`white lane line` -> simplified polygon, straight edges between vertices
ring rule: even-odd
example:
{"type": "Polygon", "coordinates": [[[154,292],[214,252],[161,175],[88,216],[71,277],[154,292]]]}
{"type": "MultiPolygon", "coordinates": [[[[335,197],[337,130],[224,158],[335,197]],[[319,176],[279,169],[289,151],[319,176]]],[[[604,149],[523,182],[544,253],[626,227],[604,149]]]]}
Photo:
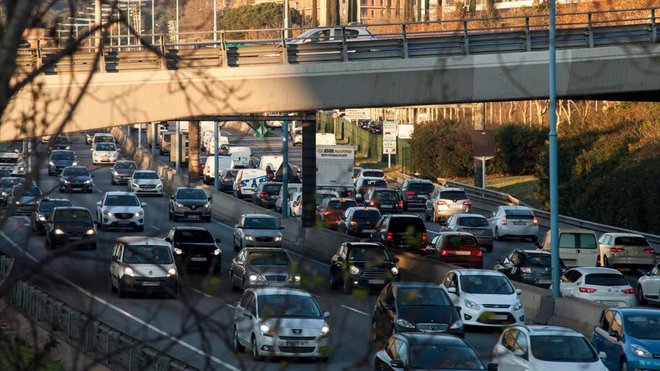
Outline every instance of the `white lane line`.
{"type": "Polygon", "coordinates": [[[213,222],[232,231],[233,233],[234,229],[234,228],[229,226],[214,219],[213,222]]]}
{"type": "Polygon", "coordinates": [[[359,314],[366,316],[370,316],[371,315],[367,313],[357,309],[341,304],[340,307],[344,308],[350,311],[352,311],[359,314]]]}
{"type": "Polygon", "coordinates": [[[213,296],[203,292],[202,291],[195,288],[192,288],[193,291],[207,298],[213,298],[213,296]]]}
{"type": "Polygon", "coordinates": [[[227,302],[226,306],[230,307],[232,309],[236,309],[236,306],[231,304],[228,304],[227,302]]]}
{"type": "MultiPolygon", "coordinates": [[[[207,353],[180,339],[158,328],[151,324],[146,322],[141,319],[101,298],[94,295],[90,292],[55,272],[47,272],[58,279],[70,285],[83,294],[96,301],[112,309],[143,326],[196,353],[211,360],[216,363],[232,371],[241,371],[241,369],[233,365],[223,361],[216,357],[207,353]]],[[[0,231],[0,235],[11,245],[36,263],[39,263],[38,259],[30,253],[26,251],[9,237],[4,232],[0,231]]]]}
{"type": "Polygon", "coordinates": [[[154,230],[160,231],[161,229],[153,225],[151,225],[151,228],[156,229],[154,230]]]}

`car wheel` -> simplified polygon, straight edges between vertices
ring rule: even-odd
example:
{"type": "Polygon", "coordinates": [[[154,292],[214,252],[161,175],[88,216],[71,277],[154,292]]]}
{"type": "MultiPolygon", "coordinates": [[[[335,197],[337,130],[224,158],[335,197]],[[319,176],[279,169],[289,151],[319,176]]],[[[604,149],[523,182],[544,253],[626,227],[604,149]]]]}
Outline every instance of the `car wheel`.
{"type": "Polygon", "coordinates": [[[533,243],[537,243],[538,241],[538,236],[531,236],[531,240],[533,243]]]}
{"type": "Polygon", "coordinates": [[[209,216],[204,218],[203,217],[203,222],[209,223],[210,221],[211,223],[211,216],[209,216]]]}
{"type": "Polygon", "coordinates": [[[234,291],[239,291],[237,285],[236,287],[234,276],[232,271],[230,270],[229,274],[230,276],[231,290],[234,291]]]}
{"type": "Polygon", "coordinates": [[[102,223],[99,223],[98,228],[101,231],[105,231],[106,229],[106,225],[102,223]]]}
{"type": "Polygon", "coordinates": [[[126,292],[122,287],[122,285],[120,281],[119,280],[117,289],[118,297],[122,298],[126,297],[126,292]]]}
{"type": "Polygon", "coordinates": [[[375,322],[375,321],[372,320],[371,332],[371,336],[372,342],[376,342],[380,340],[380,337],[377,330],[377,326],[375,322]]]}
{"type": "Polygon", "coordinates": [[[252,356],[252,357],[254,361],[260,361],[262,360],[262,356],[259,353],[258,345],[256,341],[256,338],[253,334],[251,342],[252,356]]]}
{"type": "Polygon", "coordinates": [[[239,246],[236,242],[234,239],[234,241],[233,248],[235,252],[239,252],[240,251],[240,247],[239,246]]]}
{"type": "Polygon", "coordinates": [[[334,276],[331,271],[329,275],[329,286],[330,290],[336,290],[337,288],[337,284],[335,280],[334,276]]]}
{"type": "Polygon", "coordinates": [[[173,212],[172,214],[171,210],[168,210],[168,220],[173,220],[173,212]]]}
{"type": "Polygon", "coordinates": [[[241,352],[241,353],[245,351],[245,347],[241,344],[238,336],[237,329],[235,326],[234,328],[233,345],[235,353],[236,352],[241,352]]]}
{"type": "Polygon", "coordinates": [[[343,290],[344,294],[351,295],[353,290],[353,285],[350,280],[350,278],[346,278],[344,279],[343,290]]]}
{"type": "Polygon", "coordinates": [[[645,305],[648,303],[644,296],[644,294],[643,289],[641,285],[639,285],[637,291],[637,301],[639,305],[645,305]]]}
{"type": "Polygon", "coordinates": [[[53,248],[50,238],[46,238],[45,245],[46,249],[51,249],[53,248]]]}
{"type": "Polygon", "coordinates": [[[169,297],[172,299],[176,299],[177,297],[178,292],[178,288],[175,286],[169,293],[169,297]]]}
{"type": "Polygon", "coordinates": [[[117,288],[114,285],[112,281],[112,277],[110,274],[110,281],[111,291],[112,293],[116,293],[117,292],[117,288]]]}
{"type": "Polygon", "coordinates": [[[174,222],[176,222],[180,219],[174,214],[172,214],[172,221],[174,222]]]}
{"type": "Polygon", "coordinates": [[[502,241],[502,237],[499,234],[499,230],[496,226],[495,231],[495,239],[498,241],[502,241]]]}
{"type": "Polygon", "coordinates": [[[117,184],[115,180],[113,179],[112,178],[111,183],[112,185],[116,185],[117,184]]]}

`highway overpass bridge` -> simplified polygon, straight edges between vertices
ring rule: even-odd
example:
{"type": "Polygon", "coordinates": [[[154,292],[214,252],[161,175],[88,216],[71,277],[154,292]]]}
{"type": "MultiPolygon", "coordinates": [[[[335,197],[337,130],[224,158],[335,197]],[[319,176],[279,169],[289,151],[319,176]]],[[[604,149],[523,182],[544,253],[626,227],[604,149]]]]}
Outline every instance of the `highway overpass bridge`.
{"type": "MultiPolygon", "coordinates": [[[[366,40],[339,40],[335,42],[298,44],[283,39],[234,43],[225,40],[215,44],[160,45],[160,54],[136,46],[110,47],[104,51],[96,68],[94,62],[94,53],[82,51],[51,66],[16,95],[4,115],[0,140],[56,133],[61,122],[66,122],[64,132],[72,132],[142,122],[264,112],[298,112],[322,109],[360,107],[383,107],[448,103],[542,99],[548,97],[548,36],[546,27],[531,27],[527,16],[523,26],[473,30],[467,29],[461,32],[412,33],[401,24],[402,33],[366,40]],[[75,111],[68,118],[69,108],[84,91],[75,111]],[[33,117],[40,125],[22,122],[24,117],[33,117]]],[[[559,98],[641,100],[656,101],[660,99],[660,46],[654,9],[648,9],[650,16],[595,26],[590,14],[588,22],[557,30],[557,90],[559,98]]],[[[48,50],[32,50],[19,57],[18,65],[24,72],[48,62],[48,50]]]]}

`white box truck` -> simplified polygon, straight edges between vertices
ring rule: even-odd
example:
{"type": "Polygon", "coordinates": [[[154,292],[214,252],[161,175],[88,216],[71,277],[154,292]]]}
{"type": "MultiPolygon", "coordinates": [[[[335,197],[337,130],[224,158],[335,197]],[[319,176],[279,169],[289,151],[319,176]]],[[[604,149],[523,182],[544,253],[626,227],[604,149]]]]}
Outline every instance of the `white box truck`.
{"type": "MultiPolygon", "coordinates": [[[[205,184],[213,184],[215,177],[215,156],[209,156],[205,162],[203,175],[205,184]]],[[[221,175],[224,170],[234,168],[234,163],[230,156],[218,156],[218,167],[221,175]]]]}
{"type": "Polygon", "coordinates": [[[337,190],[342,197],[353,197],[355,194],[354,185],[352,180],[353,174],[353,168],[355,164],[355,148],[351,146],[323,145],[316,145],[316,183],[317,189],[324,189],[337,190]]]}

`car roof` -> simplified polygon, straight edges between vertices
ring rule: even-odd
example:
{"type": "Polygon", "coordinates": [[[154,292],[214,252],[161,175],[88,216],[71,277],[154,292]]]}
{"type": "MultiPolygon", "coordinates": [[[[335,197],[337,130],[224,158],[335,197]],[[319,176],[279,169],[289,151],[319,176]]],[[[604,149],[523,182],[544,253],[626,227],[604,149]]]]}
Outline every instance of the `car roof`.
{"type": "Polygon", "coordinates": [[[121,162],[128,162],[135,163],[135,161],[134,160],[124,159],[119,159],[121,160],[117,160],[115,163],[115,164],[121,162]]]}
{"type": "Polygon", "coordinates": [[[655,308],[648,308],[630,307],[621,308],[623,307],[617,307],[615,308],[606,308],[609,310],[616,310],[620,312],[625,316],[626,315],[631,315],[650,314],[657,315],[659,311],[655,308]]]}
{"type": "Polygon", "coordinates": [[[401,332],[396,334],[396,335],[407,339],[410,343],[430,344],[439,345],[437,344],[452,345],[458,345],[469,346],[464,340],[458,337],[448,334],[433,334],[409,332],[401,332]]]}
{"type": "Polygon", "coordinates": [[[435,288],[442,289],[442,288],[439,284],[435,283],[427,282],[412,282],[408,281],[402,282],[398,281],[400,282],[394,282],[392,283],[393,287],[397,289],[402,288],[435,288]]]}
{"type": "Polygon", "coordinates": [[[408,182],[417,183],[424,183],[433,184],[433,182],[427,179],[413,178],[409,179],[407,179],[408,182]]]}
{"type": "Polygon", "coordinates": [[[458,214],[454,214],[453,216],[458,217],[475,217],[484,219],[488,219],[486,217],[480,214],[462,213],[458,214]]]}
{"type": "Polygon", "coordinates": [[[526,206],[516,205],[505,205],[503,206],[499,206],[503,209],[508,210],[530,210],[531,212],[531,208],[526,206]]]}
{"type": "Polygon", "coordinates": [[[475,236],[471,233],[462,231],[440,231],[435,233],[438,235],[449,236],[469,236],[473,237],[475,236]]]}
{"type": "Polygon", "coordinates": [[[382,244],[375,242],[347,242],[347,246],[352,247],[375,248],[386,249],[382,244]]]}
{"type": "Polygon", "coordinates": [[[40,198],[40,202],[44,202],[55,201],[59,202],[60,201],[64,201],[71,202],[71,200],[64,198],[55,198],[45,197],[41,199],[40,198]]]}
{"type": "Polygon", "coordinates": [[[72,166],[67,166],[63,169],[74,168],[81,168],[86,170],[88,169],[84,166],[78,165],[70,165],[72,166]]]}
{"type": "Polygon", "coordinates": [[[155,173],[155,171],[153,170],[149,170],[142,169],[134,171],[137,173],[138,172],[142,172],[155,173]]]}
{"type": "Polygon", "coordinates": [[[608,232],[604,234],[610,235],[614,237],[637,237],[646,238],[646,237],[640,234],[633,233],[615,232],[608,232]]]}
{"type": "Polygon", "coordinates": [[[390,215],[392,219],[409,218],[417,218],[421,219],[421,217],[417,215],[413,214],[390,214],[390,215]]]}
{"type": "Polygon", "coordinates": [[[358,178],[358,182],[360,180],[366,181],[364,180],[384,180],[383,178],[379,177],[361,176],[358,178]]]}
{"type": "Polygon", "coordinates": [[[466,191],[462,188],[458,187],[440,187],[442,188],[438,188],[442,191],[466,191]]]}
{"type": "Polygon", "coordinates": [[[117,237],[117,241],[131,245],[141,244],[150,245],[155,245],[169,247],[170,245],[169,243],[161,238],[157,237],[143,236],[123,236],[118,238],[117,237]]]}
{"type": "Polygon", "coordinates": [[[350,211],[354,212],[358,210],[369,211],[378,211],[379,213],[379,209],[375,207],[361,206],[354,206],[347,208],[346,211],[350,211]]]}
{"type": "MultiPolygon", "coordinates": [[[[578,233],[595,234],[595,231],[587,229],[575,228],[560,228],[559,231],[559,233],[578,233]]],[[[549,229],[547,233],[551,233],[549,229]]]]}
{"type": "Polygon", "coordinates": [[[299,289],[289,288],[265,287],[257,288],[248,289],[254,292],[257,296],[262,295],[293,295],[311,297],[313,296],[309,293],[299,289]]]}
{"type": "Polygon", "coordinates": [[[288,255],[288,253],[285,249],[277,247],[244,247],[243,249],[247,251],[248,253],[259,252],[271,252],[284,253],[288,255]]]}
{"type": "MultiPolygon", "coordinates": [[[[81,206],[61,206],[57,207],[53,210],[84,210],[89,212],[89,209],[85,207],[81,206]]],[[[90,214],[91,216],[91,213],[90,214]]]]}
{"type": "Polygon", "coordinates": [[[619,271],[615,269],[603,267],[576,267],[571,269],[571,270],[575,270],[585,274],[609,273],[622,275],[623,274],[619,271]]]}
{"type": "Polygon", "coordinates": [[[74,151],[66,149],[56,149],[51,152],[51,155],[55,153],[61,153],[65,152],[70,153],[75,153],[74,151]]]}
{"type": "Polygon", "coordinates": [[[539,250],[532,250],[526,249],[524,250],[517,250],[519,251],[529,255],[551,255],[551,253],[547,251],[539,250]]]}
{"type": "Polygon", "coordinates": [[[465,268],[467,269],[458,269],[450,271],[461,275],[476,275],[495,276],[499,276],[506,277],[505,275],[500,272],[491,270],[481,269],[471,269],[465,268]]]}
{"type": "Polygon", "coordinates": [[[208,231],[205,227],[195,226],[190,226],[180,225],[176,225],[178,226],[174,226],[173,229],[178,230],[195,230],[208,231]]]}
{"type": "Polygon", "coordinates": [[[540,335],[558,335],[567,336],[582,337],[582,334],[570,328],[558,326],[540,325],[516,325],[515,328],[522,331],[527,333],[531,336],[540,335]]]}
{"type": "Polygon", "coordinates": [[[268,214],[250,213],[246,213],[242,215],[247,218],[257,218],[255,217],[264,218],[268,218],[277,219],[273,216],[268,214]]]}
{"type": "Polygon", "coordinates": [[[129,195],[138,197],[132,192],[122,191],[108,191],[104,193],[107,195],[129,195]]]}

